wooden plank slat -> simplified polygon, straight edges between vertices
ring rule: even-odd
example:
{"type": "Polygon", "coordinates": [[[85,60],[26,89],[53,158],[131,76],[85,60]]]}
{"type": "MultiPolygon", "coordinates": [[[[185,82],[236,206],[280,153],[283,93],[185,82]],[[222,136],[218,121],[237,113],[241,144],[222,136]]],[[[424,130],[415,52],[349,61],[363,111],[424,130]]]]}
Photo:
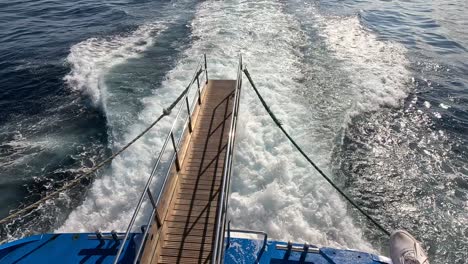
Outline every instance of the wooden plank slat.
{"type": "Polygon", "coordinates": [[[213,229],[214,227],[205,223],[200,223],[200,222],[189,224],[188,224],[184,222],[174,222],[168,221],[166,224],[168,229],[171,228],[190,229],[190,230],[201,229],[213,229]]]}
{"type": "Polygon", "coordinates": [[[179,258],[175,257],[161,256],[160,261],[159,259],[158,263],[165,264],[173,264],[177,263],[190,264],[205,264],[210,263],[210,258],[201,259],[191,258],[179,258]]]}
{"type": "Polygon", "coordinates": [[[212,209],[214,208],[210,208],[210,211],[205,210],[205,211],[200,212],[189,210],[175,210],[172,212],[171,213],[171,217],[176,218],[184,219],[191,218],[195,218],[193,219],[200,218],[215,217],[217,212],[212,209]]]}
{"type": "Polygon", "coordinates": [[[192,201],[191,199],[176,199],[174,202],[174,204],[178,204],[195,205],[215,205],[216,207],[217,201],[213,200],[205,201],[207,200],[196,200],[192,201]]]}
{"type": "Polygon", "coordinates": [[[181,184],[180,188],[183,189],[188,192],[197,190],[210,191],[216,192],[220,190],[220,185],[218,184],[205,184],[196,183],[192,184],[181,184]]]}
{"type": "Polygon", "coordinates": [[[188,249],[182,250],[170,248],[165,248],[164,252],[163,250],[162,256],[174,257],[183,258],[195,258],[197,259],[201,257],[204,259],[210,256],[211,252],[211,249],[207,250],[202,250],[194,248],[195,249],[188,249]]]}
{"type": "Polygon", "coordinates": [[[212,245],[210,244],[201,244],[197,243],[189,244],[184,244],[176,242],[166,242],[164,246],[162,247],[165,249],[169,249],[169,250],[173,249],[180,250],[202,250],[211,251],[212,245]]]}
{"type": "Polygon", "coordinates": [[[218,180],[213,181],[213,179],[211,179],[195,178],[183,177],[180,180],[180,184],[183,185],[196,185],[194,184],[201,185],[208,185],[210,186],[214,184],[215,186],[221,184],[221,182],[222,181],[218,180]]]}
{"type": "Polygon", "coordinates": [[[213,234],[211,232],[210,234],[203,236],[191,236],[179,235],[175,235],[169,234],[166,239],[166,241],[176,242],[179,241],[185,243],[208,243],[212,242],[213,236],[212,238],[213,234]]]}
{"type": "Polygon", "coordinates": [[[167,232],[168,234],[181,235],[195,235],[206,234],[206,232],[212,232],[214,227],[209,225],[208,225],[204,227],[206,228],[200,229],[193,229],[189,227],[180,228],[176,227],[167,228],[167,232]]]}
{"type": "Polygon", "coordinates": [[[184,215],[172,214],[168,216],[167,215],[167,220],[170,221],[175,221],[191,223],[200,222],[210,222],[211,220],[215,221],[214,220],[216,216],[215,215],[207,214],[199,215],[201,214],[196,214],[188,216],[189,215],[184,215]]]}

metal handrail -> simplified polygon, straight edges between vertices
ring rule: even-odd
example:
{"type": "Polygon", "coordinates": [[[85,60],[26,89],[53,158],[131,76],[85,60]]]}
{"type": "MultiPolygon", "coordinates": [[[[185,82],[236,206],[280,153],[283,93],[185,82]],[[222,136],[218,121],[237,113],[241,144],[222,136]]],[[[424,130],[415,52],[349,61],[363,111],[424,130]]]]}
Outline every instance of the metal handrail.
{"type": "Polygon", "coordinates": [[[215,238],[212,247],[213,250],[211,263],[221,263],[224,253],[224,236],[226,225],[226,218],[228,202],[228,197],[230,186],[231,171],[232,165],[233,150],[237,125],[238,111],[239,109],[240,95],[242,84],[242,56],[239,56],[239,62],[236,85],[235,92],[233,113],[231,119],[231,123],[229,133],[229,138],[227,148],[222,181],[220,195],[218,202],[218,209],[216,217],[215,230],[215,238]]]}
{"type": "MultiPolygon", "coordinates": [[[[146,229],[142,230],[143,235],[141,239],[141,242],[135,255],[134,263],[137,263],[139,259],[147,236],[150,228],[150,224],[155,216],[159,228],[162,224],[157,209],[166,185],[172,165],[176,161],[178,165],[178,149],[182,140],[182,136],[178,139],[177,144],[174,139],[174,131],[178,122],[184,103],[180,104],[180,105],[170,131],[167,136],[155,162],[149,177],[143,190],[133,215],[128,226],[124,237],[113,263],[117,264],[123,251],[125,244],[129,237],[131,231],[134,226],[136,219],[140,212],[146,196],[148,196],[152,206],[152,211],[146,225],[146,229]],[[157,170],[161,162],[164,153],[170,140],[172,141],[174,150],[171,160],[171,164],[168,168],[156,200],[155,200],[150,188],[157,170]]],[[[208,81],[207,60],[205,54],[199,62],[193,77],[188,85],[183,99],[185,99],[187,108],[187,116],[185,119],[181,134],[183,135],[189,125],[189,132],[192,133],[191,113],[195,107],[195,103],[198,99],[198,104],[201,104],[200,74],[205,73],[206,79],[206,84],[208,81]],[[191,91],[196,80],[198,92],[196,93],[192,102],[192,107],[189,106],[188,96],[191,91]]]]}

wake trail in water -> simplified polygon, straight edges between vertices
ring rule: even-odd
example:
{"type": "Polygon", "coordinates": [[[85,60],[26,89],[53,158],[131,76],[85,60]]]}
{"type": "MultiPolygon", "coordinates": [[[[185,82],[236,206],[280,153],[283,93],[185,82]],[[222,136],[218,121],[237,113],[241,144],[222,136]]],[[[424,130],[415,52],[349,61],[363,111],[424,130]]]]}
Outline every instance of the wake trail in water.
{"type": "Polygon", "coordinates": [[[64,77],[64,81],[74,90],[84,94],[90,97],[95,105],[106,107],[106,89],[105,78],[109,71],[115,66],[123,63],[132,58],[136,58],[142,54],[148,47],[152,46],[157,34],[167,28],[165,24],[159,23],[141,25],[137,30],[126,36],[116,36],[105,38],[91,38],[72,46],[69,56],[66,59],[71,68],[71,72],[64,77]]]}
{"type": "MultiPolygon", "coordinates": [[[[373,111],[384,105],[396,105],[406,93],[404,82],[406,76],[404,51],[397,45],[380,41],[371,33],[363,29],[357,18],[342,19],[322,17],[312,10],[315,27],[321,32],[329,53],[341,62],[342,72],[347,72],[350,83],[346,88],[350,96],[331,103],[341,107],[332,118],[323,118],[324,110],[312,111],[304,102],[302,91],[320,88],[303,81],[312,64],[304,58],[304,47],[315,45],[303,29],[302,25],[294,15],[286,13],[282,3],[266,1],[203,2],[199,4],[190,27],[192,43],[180,56],[176,66],[168,72],[162,84],[149,96],[140,99],[143,107],[133,125],[111,128],[125,131],[122,139],[113,144],[121,145],[145,128],[188,83],[199,57],[208,53],[210,78],[236,78],[236,56],[241,53],[259,89],[287,130],[306,133],[301,141],[323,168],[331,164],[328,154],[333,147],[332,140],[322,148],[316,148],[314,143],[322,140],[323,127],[342,127],[344,120],[360,111],[373,111]]],[[[372,246],[363,238],[362,231],[354,223],[345,203],[295,152],[275,127],[249,87],[245,85],[241,102],[241,111],[236,146],[235,164],[229,214],[234,226],[267,231],[272,238],[308,242],[321,245],[345,247],[373,251],[372,246]]],[[[58,231],[122,230],[126,228],[140,193],[140,188],[147,178],[155,151],[160,149],[165,134],[172,123],[168,120],[114,162],[108,172],[94,182],[84,203],[76,209],[58,231]]],[[[138,58],[139,51],[158,44],[153,34],[140,29],[128,37],[118,37],[111,40],[88,40],[73,49],[69,58],[73,71],[66,78],[72,86],[91,95],[97,101],[105,101],[105,77],[109,69],[129,58],[138,58]],[[86,61],[83,56],[93,57],[91,65],[84,65],[86,61]]],[[[149,32],[161,29],[161,24],[150,28],[149,32]]],[[[332,89],[345,89],[333,85],[332,89]]]]}
{"type": "MultiPolygon", "coordinates": [[[[93,38],[77,44],[71,48],[71,52],[67,59],[71,66],[72,71],[64,78],[71,88],[78,91],[91,98],[96,105],[103,108],[107,118],[110,147],[114,149],[119,149],[141,132],[153,121],[155,117],[162,113],[163,107],[171,103],[173,99],[172,94],[180,93],[180,90],[174,91],[170,88],[161,88],[153,92],[149,92],[150,96],[137,99],[143,107],[143,112],[132,111],[131,122],[122,118],[120,106],[109,100],[125,101],[126,97],[114,98],[120,87],[113,87],[108,85],[108,79],[113,77],[113,69],[130,61],[140,59],[149,48],[155,45],[160,34],[183,14],[173,14],[178,5],[170,5],[167,11],[169,18],[164,17],[156,21],[142,25],[136,30],[126,35],[122,35],[105,38],[93,38]]],[[[56,230],[60,232],[99,230],[125,230],[140,195],[140,190],[144,185],[149,174],[154,157],[162,145],[163,138],[167,134],[170,124],[170,120],[162,120],[158,128],[151,131],[114,160],[109,168],[98,178],[92,184],[83,203],[71,213],[63,225],[56,230]]],[[[173,87],[184,87],[180,83],[176,83],[173,87]]],[[[185,2],[180,2],[183,7],[185,2]]]]}

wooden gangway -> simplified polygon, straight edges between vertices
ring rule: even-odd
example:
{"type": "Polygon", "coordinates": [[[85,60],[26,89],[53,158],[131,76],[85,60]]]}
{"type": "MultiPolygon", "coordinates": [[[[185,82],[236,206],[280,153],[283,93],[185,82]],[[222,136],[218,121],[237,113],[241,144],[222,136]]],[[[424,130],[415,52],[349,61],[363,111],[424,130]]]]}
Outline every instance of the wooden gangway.
{"type": "Polygon", "coordinates": [[[150,243],[145,247],[143,263],[209,263],[212,251],[212,245],[214,238],[214,228],[219,196],[228,140],[236,81],[230,80],[210,80],[204,90],[200,107],[198,112],[192,116],[193,131],[191,137],[186,139],[187,145],[183,160],[180,165],[180,171],[174,170],[178,179],[170,200],[163,226],[157,242],[156,251],[150,243]]]}
{"type": "MultiPolygon", "coordinates": [[[[172,130],[164,145],[163,150],[168,146],[172,145],[174,150],[172,164],[168,170],[161,189],[158,195],[154,195],[151,190],[155,170],[159,165],[159,158],[145,188],[125,236],[124,241],[134,227],[136,218],[141,214],[143,201],[146,196],[153,209],[146,228],[142,231],[144,239],[137,251],[135,263],[151,264],[156,263],[216,263],[221,261],[226,223],[225,217],[229,187],[235,129],[236,125],[241,82],[239,78],[240,74],[240,67],[237,80],[208,80],[208,75],[205,56],[204,66],[198,70],[189,86],[197,84],[198,90],[193,93],[195,97],[191,107],[189,103],[189,91],[185,96],[186,109],[188,113],[183,131],[177,140],[175,134],[172,130]],[[201,76],[206,79],[201,86],[201,76]]],[[[114,263],[119,263],[120,251],[114,263]]]]}

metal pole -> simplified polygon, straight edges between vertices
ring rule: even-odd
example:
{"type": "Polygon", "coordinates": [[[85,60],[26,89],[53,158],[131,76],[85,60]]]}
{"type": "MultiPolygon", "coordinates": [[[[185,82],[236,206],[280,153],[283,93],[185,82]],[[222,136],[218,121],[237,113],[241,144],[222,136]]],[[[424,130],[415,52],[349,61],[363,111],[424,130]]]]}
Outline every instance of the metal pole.
{"type": "Polygon", "coordinates": [[[177,148],[176,146],[174,136],[172,131],[171,133],[171,138],[173,146],[175,153],[175,160],[176,170],[179,171],[180,171],[180,166],[178,154],[177,148]]]}
{"type": "Polygon", "coordinates": [[[289,260],[290,254],[291,256],[292,246],[292,242],[290,241],[288,241],[286,252],[283,259],[288,260],[289,260]]]}
{"type": "Polygon", "coordinates": [[[147,188],[147,193],[149,197],[149,199],[153,207],[153,209],[156,209],[156,204],[154,200],[153,196],[150,190],[148,189],[147,188]]]}
{"type": "Polygon", "coordinates": [[[197,75],[196,81],[197,79],[198,93],[198,104],[201,105],[201,94],[200,87],[199,76],[197,75]]]}
{"type": "Polygon", "coordinates": [[[157,205],[155,201],[151,191],[148,188],[147,193],[148,195],[151,203],[153,207],[153,209],[155,213],[155,217],[157,225],[158,228],[162,226],[162,223],[157,210],[157,205]]]}
{"type": "Polygon", "coordinates": [[[228,221],[227,226],[228,224],[227,241],[227,247],[225,248],[228,248],[230,244],[231,232],[231,226],[230,228],[231,221],[228,221]]]}
{"type": "Polygon", "coordinates": [[[308,254],[309,248],[309,244],[306,242],[303,247],[303,252],[301,254],[299,262],[300,263],[302,264],[305,263],[305,260],[308,254]]]}
{"type": "Polygon", "coordinates": [[[154,209],[155,213],[155,218],[157,225],[158,229],[159,228],[162,226],[162,222],[158,212],[157,209],[157,208],[154,209]]]}
{"type": "Polygon", "coordinates": [[[208,83],[208,77],[207,62],[207,58],[205,53],[204,55],[204,61],[205,67],[206,79],[206,83],[208,83]]]}
{"type": "MultiPolygon", "coordinates": [[[[224,215],[223,220],[223,227],[222,232],[223,238],[224,239],[220,240],[220,251],[218,259],[219,263],[222,263],[222,260],[224,256],[224,252],[226,247],[224,246],[224,242],[225,242],[224,238],[226,227],[226,215],[224,215]]],[[[227,208],[223,209],[226,210],[226,209],[227,208]]]]}
{"type": "Polygon", "coordinates": [[[189,125],[189,131],[191,134],[193,130],[192,125],[192,121],[191,117],[190,108],[189,104],[188,97],[186,97],[186,103],[188,115],[189,125]]]}

